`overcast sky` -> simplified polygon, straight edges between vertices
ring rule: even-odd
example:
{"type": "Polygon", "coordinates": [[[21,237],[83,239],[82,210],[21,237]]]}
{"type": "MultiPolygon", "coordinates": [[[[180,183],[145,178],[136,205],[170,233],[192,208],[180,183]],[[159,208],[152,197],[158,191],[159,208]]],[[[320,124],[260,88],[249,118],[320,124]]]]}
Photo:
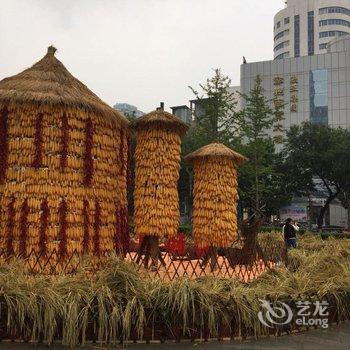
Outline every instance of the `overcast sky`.
{"type": "Polygon", "coordinates": [[[146,112],[154,109],[163,100],[167,107],[186,104],[193,96],[187,86],[196,86],[212,74],[212,69],[219,68],[232,79],[232,85],[239,85],[242,56],[246,56],[248,62],[273,59],[273,15],[283,7],[284,0],[0,0],[0,79],[17,73],[30,66],[41,58],[46,52],[47,46],[54,44],[59,51],[55,54],[73,74],[110,105],[120,102],[127,102],[146,112]]]}

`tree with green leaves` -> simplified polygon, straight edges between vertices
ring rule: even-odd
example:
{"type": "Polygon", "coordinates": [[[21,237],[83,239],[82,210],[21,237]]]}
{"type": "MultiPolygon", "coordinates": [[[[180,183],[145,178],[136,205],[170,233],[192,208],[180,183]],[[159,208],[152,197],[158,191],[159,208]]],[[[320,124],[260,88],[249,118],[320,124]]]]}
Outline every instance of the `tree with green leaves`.
{"type": "Polygon", "coordinates": [[[337,198],[346,200],[346,194],[350,193],[350,164],[349,160],[350,148],[350,132],[345,129],[335,129],[326,125],[322,125],[309,123],[305,123],[300,126],[293,126],[287,134],[287,139],[285,151],[290,170],[296,177],[295,184],[295,190],[302,194],[309,195],[317,189],[315,183],[316,178],[320,181],[327,196],[326,200],[320,211],[317,221],[318,228],[322,228],[325,214],[333,200],[337,198]]]}
{"type": "Polygon", "coordinates": [[[202,92],[198,92],[195,88],[189,87],[195,96],[198,103],[202,106],[204,113],[200,116],[195,116],[195,123],[191,135],[199,142],[198,148],[206,144],[213,142],[229,143],[232,138],[237,127],[237,124],[235,118],[236,114],[235,111],[237,103],[234,92],[231,91],[231,80],[226,76],[222,74],[220,69],[215,69],[213,77],[207,79],[206,83],[199,85],[202,92]]]}
{"type": "MultiPolygon", "coordinates": [[[[194,115],[194,121],[182,142],[182,155],[184,156],[196,150],[205,145],[215,142],[220,142],[230,146],[234,137],[237,137],[236,107],[237,103],[234,92],[230,90],[231,81],[227,76],[223,75],[220,69],[215,69],[212,77],[208,78],[204,84],[199,84],[200,92],[189,86],[202,110],[201,115],[194,115]]],[[[192,175],[191,168],[182,160],[181,165],[179,186],[180,202],[191,206],[191,195],[192,175]]]]}
{"type": "Polygon", "coordinates": [[[258,213],[262,207],[266,207],[269,195],[275,190],[268,185],[276,181],[275,176],[277,173],[274,167],[275,148],[272,138],[268,135],[267,131],[273,127],[276,117],[273,109],[269,105],[269,101],[265,98],[261,77],[257,76],[255,81],[255,85],[248,94],[242,94],[245,107],[239,114],[239,131],[242,138],[242,153],[249,158],[249,162],[240,169],[240,177],[241,197],[246,203],[258,213]]]}

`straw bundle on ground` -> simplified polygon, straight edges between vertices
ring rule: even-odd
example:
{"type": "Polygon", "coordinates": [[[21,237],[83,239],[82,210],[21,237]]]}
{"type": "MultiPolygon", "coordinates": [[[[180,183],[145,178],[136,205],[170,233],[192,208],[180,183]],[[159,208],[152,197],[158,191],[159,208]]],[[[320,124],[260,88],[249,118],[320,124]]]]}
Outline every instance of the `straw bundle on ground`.
{"type": "Polygon", "coordinates": [[[193,235],[197,246],[202,248],[207,247],[227,247],[237,238],[237,211],[236,207],[238,199],[237,177],[236,166],[243,164],[246,158],[220,143],[213,143],[202,148],[190,154],[185,159],[192,164],[194,170],[193,209],[193,235]]]}
{"type": "Polygon", "coordinates": [[[20,254],[25,255],[32,251],[44,251],[48,254],[55,249],[60,256],[70,255],[74,250],[78,252],[90,252],[98,255],[103,252],[112,250],[126,240],[126,221],[127,131],[128,123],[125,118],[102,101],[83,84],[71,75],[60,61],[55,58],[55,48],[49,47],[46,56],[30,68],[17,75],[0,81],[0,243],[0,247],[6,255],[20,254]]]}
{"type": "Polygon", "coordinates": [[[136,136],[137,142],[135,154],[135,181],[134,202],[135,212],[134,216],[135,232],[138,236],[165,237],[172,237],[177,234],[179,222],[179,200],[177,186],[179,176],[181,145],[181,136],[187,131],[187,126],[176,117],[160,109],[158,109],[136,120],[130,125],[136,132],[136,136]]]}

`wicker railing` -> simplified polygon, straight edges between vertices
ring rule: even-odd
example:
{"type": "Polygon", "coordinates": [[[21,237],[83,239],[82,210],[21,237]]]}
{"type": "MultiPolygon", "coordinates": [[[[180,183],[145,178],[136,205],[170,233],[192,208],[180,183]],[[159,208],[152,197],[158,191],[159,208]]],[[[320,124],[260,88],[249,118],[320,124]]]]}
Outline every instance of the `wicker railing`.
{"type": "Polygon", "coordinates": [[[278,262],[283,260],[283,253],[279,242],[270,242],[269,244],[265,244],[258,249],[245,250],[236,248],[220,249],[215,254],[198,256],[194,251],[188,250],[179,254],[174,251],[170,252],[165,249],[161,249],[162,263],[150,264],[146,260],[145,256],[139,256],[136,251],[129,251],[123,254],[114,252],[96,257],[88,255],[83,255],[75,251],[68,256],[60,256],[58,251],[54,250],[50,253],[39,251],[33,249],[27,256],[8,256],[0,253],[0,264],[5,264],[16,259],[23,259],[28,274],[44,274],[75,273],[80,267],[84,266],[93,272],[101,269],[110,255],[117,253],[119,257],[124,260],[134,264],[136,268],[140,273],[159,278],[163,280],[171,280],[182,277],[195,278],[210,276],[225,278],[239,278],[247,282],[252,280],[266,271],[275,266],[278,262]]]}

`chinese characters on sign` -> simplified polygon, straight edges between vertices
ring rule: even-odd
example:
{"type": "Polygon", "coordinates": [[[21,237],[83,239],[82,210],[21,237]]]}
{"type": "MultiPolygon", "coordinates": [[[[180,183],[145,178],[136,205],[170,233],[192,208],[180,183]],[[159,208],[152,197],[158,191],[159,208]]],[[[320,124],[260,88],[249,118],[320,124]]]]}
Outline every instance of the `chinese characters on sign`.
{"type": "Polygon", "coordinates": [[[273,98],[275,118],[275,122],[273,130],[275,133],[274,139],[276,143],[283,143],[283,137],[284,129],[283,131],[284,109],[285,104],[284,99],[284,76],[276,76],[273,80],[274,89],[273,92],[273,98]]]}
{"type": "Polygon", "coordinates": [[[291,76],[290,81],[290,112],[295,113],[298,111],[297,104],[298,106],[298,77],[296,76],[291,76]]]}

